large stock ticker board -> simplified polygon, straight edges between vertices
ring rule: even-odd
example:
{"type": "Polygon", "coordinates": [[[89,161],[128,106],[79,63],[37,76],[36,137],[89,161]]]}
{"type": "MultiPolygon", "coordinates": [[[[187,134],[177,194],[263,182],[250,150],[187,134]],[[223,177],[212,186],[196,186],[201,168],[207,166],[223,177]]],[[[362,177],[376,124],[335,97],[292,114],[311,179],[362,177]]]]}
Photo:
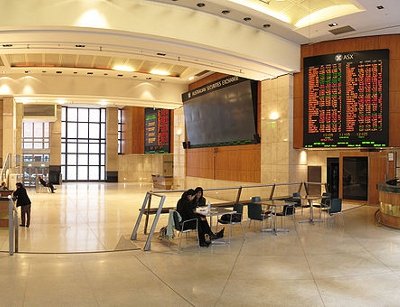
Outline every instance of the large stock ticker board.
{"type": "Polygon", "coordinates": [[[389,50],[378,50],[349,52],[326,55],[304,58],[304,131],[303,144],[305,148],[352,148],[367,147],[378,148],[388,146],[389,135],[389,71],[389,50]]]}

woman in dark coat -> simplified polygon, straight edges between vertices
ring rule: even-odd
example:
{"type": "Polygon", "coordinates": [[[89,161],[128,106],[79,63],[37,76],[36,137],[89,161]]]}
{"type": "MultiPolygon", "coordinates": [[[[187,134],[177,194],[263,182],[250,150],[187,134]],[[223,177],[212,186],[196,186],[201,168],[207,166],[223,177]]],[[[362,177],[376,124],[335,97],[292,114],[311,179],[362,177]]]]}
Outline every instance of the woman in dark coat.
{"type": "Polygon", "coordinates": [[[16,185],[17,189],[13,192],[13,196],[16,201],[16,205],[17,207],[21,207],[21,222],[20,226],[25,227],[29,227],[30,225],[31,203],[31,202],[27,194],[27,192],[22,183],[18,182],[16,185]]]}
{"type": "MultiPolygon", "coordinates": [[[[183,221],[196,218],[198,221],[198,232],[199,242],[200,246],[204,247],[208,247],[211,242],[209,241],[219,238],[223,238],[224,228],[216,234],[213,233],[205,217],[194,212],[193,205],[193,200],[195,196],[195,191],[192,189],[188,189],[190,190],[184,192],[181,197],[177,204],[177,210],[181,216],[183,221]],[[210,240],[206,241],[205,235],[207,234],[210,240]]],[[[185,226],[186,229],[195,228],[195,222],[191,223],[186,223],[185,226]]]]}
{"type": "Polygon", "coordinates": [[[195,190],[195,196],[194,201],[195,207],[199,207],[206,206],[206,200],[203,195],[203,188],[199,187],[198,186],[195,190]]]}

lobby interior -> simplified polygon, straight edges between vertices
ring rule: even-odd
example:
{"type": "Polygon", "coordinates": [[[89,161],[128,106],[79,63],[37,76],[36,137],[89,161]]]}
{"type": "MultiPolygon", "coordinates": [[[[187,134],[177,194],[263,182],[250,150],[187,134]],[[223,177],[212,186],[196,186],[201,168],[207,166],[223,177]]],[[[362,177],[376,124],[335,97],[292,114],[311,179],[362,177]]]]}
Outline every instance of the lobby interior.
{"type": "MultiPolygon", "coordinates": [[[[394,103],[400,89],[398,82],[400,54],[395,50],[400,40],[397,22],[399,5],[394,1],[319,1],[321,6],[352,4],[353,14],[333,17],[304,26],[296,26],[234,1],[133,1],[121,0],[52,2],[47,0],[18,4],[0,4],[0,99],[1,105],[0,150],[3,163],[8,152],[16,156],[23,154],[22,141],[23,111],[26,105],[54,105],[56,112],[49,129],[49,166],[62,166],[62,107],[105,107],[107,115],[104,181],[69,181],[57,186],[56,194],[40,193],[33,188],[27,188],[32,202],[32,222],[29,228],[19,228],[19,252],[9,256],[8,228],[0,228],[0,306],[279,306],[397,306],[400,298],[397,288],[400,277],[400,241],[398,230],[382,226],[376,216],[378,200],[375,185],[397,174],[396,161],[377,163],[390,152],[397,158],[400,137],[390,133],[389,140],[390,147],[382,151],[344,150],[304,150],[302,142],[302,63],[304,57],[345,51],[390,49],[390,131],[394,131],[400,110],[394,103]],[[234,227],[230,244],[214,244],[207,248],[198,248],[193,236],[184,239],[179,251],[177,237],[171,241],[154,236],[150,251],[143,250],[146,238],[141,228],[137,241],[129,240],[147,190],[153,190],[151,174],[164,171],[166,161],[173,160],[173,189],[180,190],[201,186],[207,189],[276,183],[308,181],[308,167],[321,167],[321,182],[327,181],[327,158],[342,158],[353,155],[367,157],[378,174],[369,178],[368,199],[361,201],[343,200],[343,216],[331,217],[324,214],[322,223],[297,223],[310,215],[309,210],[297,211],[295,220],[283,218],[290,232],[274,234],[261,232],[259,223],[249,225],[245,214],[243,235],[239,227],[234,227]],[[199,152],[181,147],[185,137],[185,120],[180,94],[226,75],[234,75],[259,81],[259,100],[258,131],[262,142],[236,150],[231,148],[199,152]],[[143,134],[135,123],[143,119],[144,108],[171,109],[171,154],[144,154],[143,134]],[[223,157],[241,157],[239,151],[247,155],[248,168],[226,169],[212,177],[196,163],[223,157]],[[126,109],[127,118],[123,154],[118,154],[118,109],[126,109]],[[356,31],[335,35],[330,32],[332,23],[354,26],[356,31]],[[151,69],[169,70],[169,75],[161,75],[151,69]],[[130,65],[135,71],[125,71],[130,65]],[[126,65],[115,69],[116,64],[126,65]],[[280,115],[271,119],[272,113],[280,115]]],[[[270,1],[266,5],[288,5],[280,10],[290,12],[302,9],[311,14],[313,1],[270,1]]],[[[206,198],[216,202],[230,200],[234,197],[205,191],[206,198]]],[[[174,207],[182,192],[167,193],[166,206],[174,207]]],[[[168,223],[168,215],[161,215],[156,230],[168,223]]],[[[264,191],[255,189],[250,196],[267,195],[264,191]]],[[[296,191],[288,188],[282,195],[296,191]]]]}

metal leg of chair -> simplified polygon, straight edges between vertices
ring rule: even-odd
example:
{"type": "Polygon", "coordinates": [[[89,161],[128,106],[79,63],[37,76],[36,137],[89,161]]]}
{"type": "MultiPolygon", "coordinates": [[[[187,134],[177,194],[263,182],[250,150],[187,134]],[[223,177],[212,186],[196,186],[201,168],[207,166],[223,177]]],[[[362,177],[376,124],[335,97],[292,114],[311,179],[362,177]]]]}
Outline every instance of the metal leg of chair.
{"type": "Polygon", "coordinates": [[[179,232],[179,242],[178,246],[179,252],[181,250],[181,246],[182,234],[183,233],[179,232]]]}

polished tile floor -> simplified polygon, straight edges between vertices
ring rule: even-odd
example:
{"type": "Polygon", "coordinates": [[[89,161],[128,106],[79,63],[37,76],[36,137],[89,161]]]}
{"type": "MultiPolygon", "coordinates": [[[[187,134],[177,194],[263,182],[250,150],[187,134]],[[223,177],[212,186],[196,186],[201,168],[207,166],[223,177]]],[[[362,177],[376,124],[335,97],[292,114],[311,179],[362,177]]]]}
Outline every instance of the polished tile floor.
{"type": "MultiPolygon", "coordinates": [[[[344,219],[313,224],[294,223],[288,218],[286,225],[291,231],[275,236],[269,233],[261,233],[257,224],[246,229],[245,239],[241,234],[239,227],[235,227],[231,244],[199,248],[194,245],[194,238],[184,239],[181,252],[177,250],[176,239],[171,243],[155,238],[150,252],[143,251],[145,237],[141,234],[138,241],[132,243],[129,239],[148,185],[126,184],[69,183],[62,186],[53,194],[29,192],[33,203],[31,228],[20,228],[20,253],[8,256],[8,232],[0,228],[0,286],[0,306],[400,306],[400,231],[376,225],[374,219],[375,207],[346,205],[344,219]]],[[[179,195],[169,195],[167,205],[175,204],[179,195]]],[[[158,228],[166,223],[166,216],[162,216],[158,228]]]]}

